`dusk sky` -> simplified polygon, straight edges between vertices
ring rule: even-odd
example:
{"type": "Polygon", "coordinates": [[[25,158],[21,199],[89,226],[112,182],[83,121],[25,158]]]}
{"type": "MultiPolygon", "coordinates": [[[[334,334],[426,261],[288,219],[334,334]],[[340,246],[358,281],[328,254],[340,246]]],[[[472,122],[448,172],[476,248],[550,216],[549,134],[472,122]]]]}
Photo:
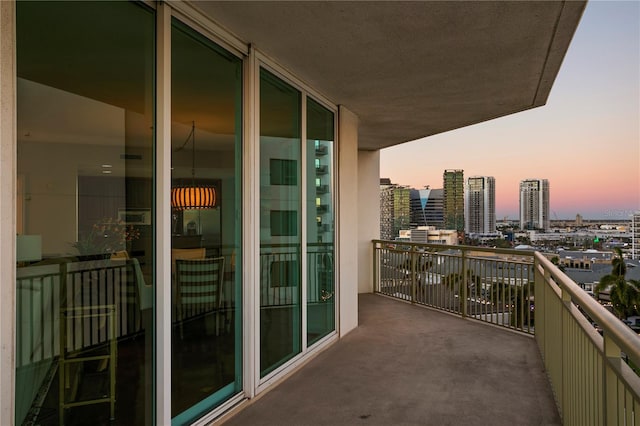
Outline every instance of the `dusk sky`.
{"type": "Polygon", "coordinates": [[[496,180],[496,215],[499,220],[504,217],[519,218],[518,195],[519,181],[529,178],[549,179],[550,186],[550,219],[574,219],[577,213],[588,219],[627,219],[632,211],[640,210],[640,1],[590,1],[586,8],[545,106],[386,149],[381,151],[380,177],[389,177],[392,182],[420,189],[427,185],[433,188],[442,188],[442,177],[444,169],[463,169],[465,178],[476,175],[494,176],[496,180]]]}

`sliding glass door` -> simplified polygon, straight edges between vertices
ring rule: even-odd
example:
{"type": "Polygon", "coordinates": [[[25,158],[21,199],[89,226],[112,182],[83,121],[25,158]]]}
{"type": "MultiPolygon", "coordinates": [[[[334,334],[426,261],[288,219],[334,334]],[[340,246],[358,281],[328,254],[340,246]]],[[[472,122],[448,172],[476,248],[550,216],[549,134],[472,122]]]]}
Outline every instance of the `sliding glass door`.
{"type": "Polygon", "coordinates": [[[306,164],[307,240],[307,345],[310,346],[335,330],[335,245],[335,237],[334,180],[334,113],[312,99],[307,98],[307,121],[306,164]]]}
{"type": "Polygon", "coordinates": [[[259,291],[260,337],[260,377],[264,377],[335,330],[335,290],[334,245],[335,240],[334,185],[334,113],[265,69],[260,70],[260,287],[259,291]],[[302,118],[306,112],[306,136],[302,137],[302,118]]]}
{"type": "Polygon", "coordinates": [[[172,413],[174,424],[189,423],[242,389],[242,325],[241,258],[241,234],[242,144],[242,61],[174,18],[172,25],[172,206],[165,206],[172,209],[171,237],[172,303],[172,413]]]}
{"type": "Polygon", "coordinates": [[[263,377],[302,351],[301,310],[301,255],[302,251],[301,218],[301,93],[263,68],[260,73],[260,277],[259,304],[260,326],[260,376],[263,377]]]}
{"type": "Polygon", "coordinates": [[[154,155],[155,110],[154,105],[155,12],[141,4],[122,2],[17,2],[17,137],[18,165],[17,266],[15,424],[67,425],[152,424],[154,400],[153,338],[154,334],[154,155]]]}
{"type": "Polygon", "coordinates": [[[155,424],[157,412],[163,422],[169,409],[173,424],[190,424],[215,409],[257,390],[336,331],[335,240],[334,111],[312,98],[299,82],[286,81],[266,62],[244,75],[250,64],[262,63],[261,55],[228,40],[228,50],[211,40],[206,23],[189,24],[190,8],[180,3],[160,3],[157,12],[145,2],[24,2],[16,2],[17,73],[16,280],[15,414],[17,424],[121,424],[155,424]],[[169,124],[156,122],[156,108],[171,108],[171,138],[155,131],[169,124]],[[155,190],[166,182],[171,202],[161,206],[155,190]],[[254,362],[255,377],[244,381],[243,365],[254,362]],[[256,81],[259,93],[244,93],[244,83],[256,81]],[[260,133],[244,141],[243,128],[258,128],[260,133]],[[154,273],[166,264],[167,276],[158,281],[154,273]],[[242,269],[258,280],[243,283],[242,269]],[[169,218],[166,228],[156,226],[156,218],[169,218]],[[157,241],[171,241],[170,255],[157,241]],[[170,63],[171,73],[156,72],[157,60],[163,72],[170,63]],[[255,379],[257,389],[244,388],[255,379]]]}

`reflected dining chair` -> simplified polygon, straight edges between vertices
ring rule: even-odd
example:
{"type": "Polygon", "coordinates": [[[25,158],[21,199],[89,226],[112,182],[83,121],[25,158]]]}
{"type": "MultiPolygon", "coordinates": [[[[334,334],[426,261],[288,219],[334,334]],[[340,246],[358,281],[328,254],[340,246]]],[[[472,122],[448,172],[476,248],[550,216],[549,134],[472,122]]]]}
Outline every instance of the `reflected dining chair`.
{"type": "Polygon", "coordinates": [[[184,323],[190,320],[207,316],[212,313],[215,315],[215,331],[217,336],[219,332],[219,317],[221,302],[221,295],[224,273],[224,256],[215,258],[195,259],[176,259],[176,269],[175,273],[176,283],[176,320],[180,326],[180,337],[184,339],[184,323]]]}
{"type": "Polygon", "coordinates": [[[172,274],[176,273],[175,272],[175,263],[177,259],[205,259],[206,255],[206,249],[202,247],[203,248],[192,248],[180,249],[172,248],[171,253],[172,274]]]}

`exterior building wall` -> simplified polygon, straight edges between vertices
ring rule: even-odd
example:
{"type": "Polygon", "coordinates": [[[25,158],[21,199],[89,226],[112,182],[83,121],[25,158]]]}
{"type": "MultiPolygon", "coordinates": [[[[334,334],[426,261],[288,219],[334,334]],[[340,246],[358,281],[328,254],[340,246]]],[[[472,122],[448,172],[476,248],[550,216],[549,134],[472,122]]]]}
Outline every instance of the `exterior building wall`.
{"type": "Polygon", "coordinates": [[[358,209],[357,202],[359,198],[358,191],[358,119],[354,114],[344,107],[339,108],[338,130],[339,142],[338,146],[339,154],[339,199],[338,203],[339,219],[339,286],[339,335],[344,335],[358,326],[357,310],[358,302],[357,298],[359,278],[357,265],[360,258],[365,254],[359,252],[358,209]]]}
{"type": "Polygon", "coordinates": [[[489,234],[495,232],[496,228],[495,222],[495,178],[488,176],[485,177],[476,176],[468,178],[465,188],[465,233],[489,234]]]}
{"type": "Polygon", "coordinates": [[[547,230],[550,228],[549,205],[549,183],[547,179],[528,179],[520,182],[520,225],[521,229],[538,229],[547,230]]]}
{"type": "Polygon", "coordinates": [[[392,232],[395,239],[401,229],[407,229],[410,225],[410,188],[398,186],[393,192],[393,227],[392,232]]]}
{"type": "MultiPolygon", "coordinates": [[[[377,213],[378,204],[377,197],[379,189],[378,184],[380,157],[380,151],[362,151],[358,152],[358,196],[357,209],[360,213],[357,217],[358,239],[358,257],[357,261],[358,281],[358,293],[373,293],[373,249],[371,241],[379,238],[380,217],[377,213]],[[364,210],[368,214],[361,214],[364,210]]],[[[349,209],[355,208],[351,205],[342,205],[349,209]]],[[[344,268],[349,268],[345,263],[344,268]]]]}
{"type": "Polygon", "coordinates": [[[14,325],[16,294],[15,250],[16,244],[16,201],[15,197],[16,155],[16,113],[14,107],[16,98],[15,57],[15,3],[2,1],[0,5],[0,82],[0,195],[0,256],[0,290],[3,296],[4,305],[0,312],[0,425],[12,425],[15,396],[14,356],[15,329],[14,325]]]}
{"type": "Polygon", "coordinates": [[[411,222],[411,228],[422,226],[433,226],[441,230],[444,226],[443,213],[443,189],[439,189],[411,189],[410,196],[411,222]]]}
{"type": "Polygon", "coordinates": [[[631,255],[632,259],[640,259],[640,210],[632,214],[631,226],[630,230],[632,239],[632,246],[631,255]]]}
{"type": "Polygon", "coordinates": [[[463,170],[445,170],[443,176],[444,220],[444,227],[447,229],[454,229],[460,232],[464,230],[465,221],[464,216],[464,181],[463,170]]]}
{"type": "Polygon", "coordinates": [[[385,183],[380,185],[379,201],[380,221],[380,225],[379,238],[385,240],[389,240],[393,239],[393,196],[392,185],[385,183]]]}
{"type": "Polygon", "coordinates": [[[437,229],[432,226],[422,226],[415,229],[402,231],[401,235],[403,235],[405,239],[415,243],[443,244],[448,245],[458,245],[458,234],[456,230],[447,230],[437,229]]]}
{"type": "Polygon", "coordinates": [[[410,197],[410,190],[408,187],[395,184],[388,184],[385,183],[380,185],[380,238],[386,240],[392,240],[398,237],[400,229],[407,229],[410,225],[411,220],[410,197]]]}
{"type": "Polygon", "coordinates": [[[443,188],[431,190],[429,198],[426,203],[425,212],[427,220],[427,225],[436,227],[436,229],[444,229],[444,207],[443,188]]]}
{"type": "Polygon", "coordinates": [[[426,205],[426,202],[429,196],[431,189],[424,189],[420,190],[414,189],[410,189],[410,199],[411,221],[411,227],[414,228],[420,226],[427,226],[425,209],[423,207],[423,201],[426,205]]]}

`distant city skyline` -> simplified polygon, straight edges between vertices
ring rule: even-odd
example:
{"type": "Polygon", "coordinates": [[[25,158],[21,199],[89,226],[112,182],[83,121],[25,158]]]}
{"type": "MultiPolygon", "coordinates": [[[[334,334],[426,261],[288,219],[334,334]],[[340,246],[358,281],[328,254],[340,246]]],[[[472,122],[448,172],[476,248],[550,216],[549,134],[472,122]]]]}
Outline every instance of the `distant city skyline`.
{"type": "Polygon", "coordinates": [[[550,219],[574,219],[578,213],[586,219],[609,219],[630,220],[630,215],[640,207],[640,3],[633,1],[591,1],[587,6],[545,106],[393,147],[381,151],[380,176],[389,178],[395,183],[419,189],[427,185],[434,189],[443,187],[442,174],[445,169],[463,169],[465,176],[490,175],[496,178],[496,218],[518,219],[519,214],[519,182],[526,179],[548,178],[550,189],[550,219]]]}

